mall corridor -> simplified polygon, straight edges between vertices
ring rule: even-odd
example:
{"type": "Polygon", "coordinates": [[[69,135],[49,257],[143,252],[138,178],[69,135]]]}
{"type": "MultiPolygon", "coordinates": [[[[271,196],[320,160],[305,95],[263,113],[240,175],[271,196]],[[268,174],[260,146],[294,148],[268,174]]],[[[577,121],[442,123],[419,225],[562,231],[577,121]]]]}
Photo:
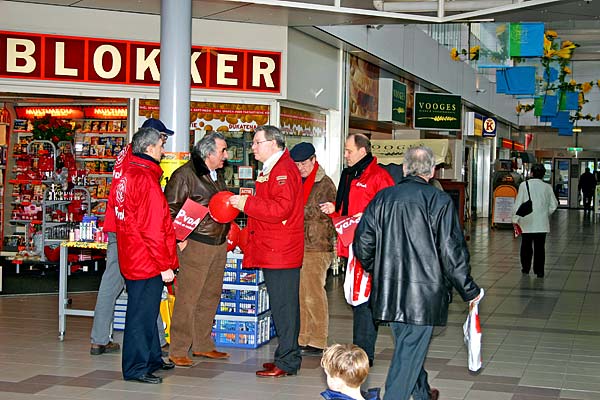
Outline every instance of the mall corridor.
{"type": "MultiPolygon", "coordinates": [[[[546,277],[522,276],[518,258],[519,240],[513,239],[512,230],[490,230],[487,220],[479,220],[472,226],[470,244],[473,274],[478,284],[487,290],[480,307],[482,322],[484,368],[478,376],[469,374],[466,367],[466,354],[462,336],[462,324],[466,315],[466,304],[457,301],[451,305],[448,327],[435,329],[426,364],[432,386],[440,389],[441,399],[502,400],[600,399],[600,253],[598,225],[581,211],[557,210],[552,219],[552,231],[547,240],[546,277]]],[[[161,374],[165,379],[162,385],[149,385],[122,381],[119,354],[89,355],[90,317],[68,317],[65,342],[57,341],[57,295],[16,297],[0,297],[0,399],[93,399],[97,400],[138,399],[229,399],[233,400],[274,399],[318,399],[326,384],[318,359],[305,356],[299,376],[274,379],[258,379],[254,373],[274,352],[273,342],[256,350],[231,349],[232,359],[224,361],[198,361],[194,367],[187,369],[178,368],[161,374]]],[[[351,311],[342,298],[341,277],[330,277],[328,284],[330,304],[330,343],[351,341],[351,311]]],[[[377,347],[377,356],[366,386],[372,387],[383,385],[394,345],[387,327],[381,327],[377,347]]],[[[72,294],[74,306],[93,308],[96,293],[72,294]]],[[[122,334],[117,332],[116,340],[121,342],[122,334]]]]}

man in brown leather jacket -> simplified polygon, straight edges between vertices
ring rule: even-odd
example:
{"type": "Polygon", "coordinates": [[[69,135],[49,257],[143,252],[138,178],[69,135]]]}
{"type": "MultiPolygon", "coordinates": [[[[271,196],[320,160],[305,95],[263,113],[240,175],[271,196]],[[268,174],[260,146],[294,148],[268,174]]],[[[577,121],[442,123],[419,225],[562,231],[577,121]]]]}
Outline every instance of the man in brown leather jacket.
{"type": "Polygon", "coordinates": [[[304,260],[300,275],[300,332],[298,340],[303,355],[322,355],[323,349],[327,347],[328,327],[328,305],[325,288],[328,267],[333,259],[333,240],[335,232],[331,218],[320,211],[320,204],[327,202],[334,202],[336,197],[336,189],[332,180],[326,175],[324,169],[317,163],[314,146],[310,143],[302,142],[293,147],[289,153],[299,169],[303,181],[304,197],[304,260]]]}
{"type": "MultiPolygon", "coordinates": [[[[211,334],[213,321],[221,295],[227,248],[226,238],[231,224],[218,223],[207,215],[184,242],[178,243],[179,251],[180,269],[177,279],[178,284],[171,328],[171,340],[168,358],[177,366],[186,367],[192,366],[193,362],[188,353],[191,347],[193,356],[216,359],[229,357],[228,353],[220,352],[216,350],[211,334]]],[[[215,132],[206,134],[192,149],[190,161],[175,171],[166,186],[165,193],[173,220],[188,198],[207,207],[212,196],[220,191],[227,190],[221,169],[227,157],[227,144],[222,134],[215,132]]]]}

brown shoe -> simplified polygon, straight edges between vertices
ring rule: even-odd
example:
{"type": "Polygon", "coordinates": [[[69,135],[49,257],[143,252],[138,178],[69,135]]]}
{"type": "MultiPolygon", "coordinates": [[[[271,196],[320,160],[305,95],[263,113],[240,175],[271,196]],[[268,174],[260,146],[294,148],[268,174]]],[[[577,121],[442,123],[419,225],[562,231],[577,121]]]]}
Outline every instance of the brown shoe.
{"type": "Polygon", "coordinates": [[[433,400],[438,400],[439,396],[440,393],[438,389],[434,389],[432,388],[429,393],[430,395],[430,399],[433,400]]]}
{"type": "Polygon", "coordinates": [[[276,377],[276,378],[294,375],[275,366],[273,369],[268,369],[257,371],[256,374],[259,377],[276,377]]]}
{"type": "Polygon", "coordinates": [[[212,359],[225,359],[230,357],[230,354],[225,352],[220,352],[216,350],[213,350],[209,352],[194,352],[191,354],[195,357],[204,357],[212,359]]]}
{"type": "Polygon", "coordinates": [[[90,350],[90,354],[93,355],[100,355],[106,353],[112,353],[117,352],[120,350],[120,346],[118,343],[110,342],[105,345],[92,344],[90,350]]]}
{"type": "Polygon", "coordinates": [[[169,359],[172,363],[179,367],[191,367],[193,364],[193,360],[190,358],[186,356],[182,357],[176,357],[170,356],[169,359]]]}

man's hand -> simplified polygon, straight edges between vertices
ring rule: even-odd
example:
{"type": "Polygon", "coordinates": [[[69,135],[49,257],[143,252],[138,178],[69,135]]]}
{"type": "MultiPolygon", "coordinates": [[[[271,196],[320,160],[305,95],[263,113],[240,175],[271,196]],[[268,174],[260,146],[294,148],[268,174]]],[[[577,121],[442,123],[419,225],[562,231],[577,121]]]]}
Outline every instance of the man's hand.
{"type": "Polygon", "coordinates": [[[234,207],[241,211],[244,211],[244,207],[246,202],[246,199],[249,197],[246,195],[234,195],[229,198],[228,202],[234,207]]]}
{"type": "Polygon", "coordinates": [[[183,251],[186,247],[188,243],[186,239],[185,241],[184,241],[177,243],[177,245],[180,251],[183,251]]]}
{"type": "Polygon", "coordinates": [[[331,202],[325,202],[327,203],[323,203],[319,204],[320,209],[323,213],[328,214],[330,214],[334,212],[335,210],[335,205],[331,202]]]}
{"type": "Polygon", "coordinates": [[[175,275],[172,269],[169,269],[165,271],[161,271],[161,274],[163,282],[168,283],[173,281],[175,277],[175,275]]]}

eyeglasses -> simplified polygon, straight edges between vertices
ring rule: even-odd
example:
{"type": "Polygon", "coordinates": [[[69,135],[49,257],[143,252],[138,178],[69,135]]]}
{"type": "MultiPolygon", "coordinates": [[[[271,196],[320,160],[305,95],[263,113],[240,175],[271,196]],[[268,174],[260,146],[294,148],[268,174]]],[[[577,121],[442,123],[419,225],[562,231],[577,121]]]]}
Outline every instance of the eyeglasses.
{"type": "Polygon", "coordinates": [[[168,138],[168,135],[164,134],[165,133],[160,133],[160,137],[162,141],[163,139],[163,142],[166,142],[168,138]]]}
{"type": "Polygon", "coordinates": [[[262,141],[254,142],[253,140],[252,145],[253,146],[257,146],[262,143],[272,141],[270,140],[264,140],[262,141]]]}

